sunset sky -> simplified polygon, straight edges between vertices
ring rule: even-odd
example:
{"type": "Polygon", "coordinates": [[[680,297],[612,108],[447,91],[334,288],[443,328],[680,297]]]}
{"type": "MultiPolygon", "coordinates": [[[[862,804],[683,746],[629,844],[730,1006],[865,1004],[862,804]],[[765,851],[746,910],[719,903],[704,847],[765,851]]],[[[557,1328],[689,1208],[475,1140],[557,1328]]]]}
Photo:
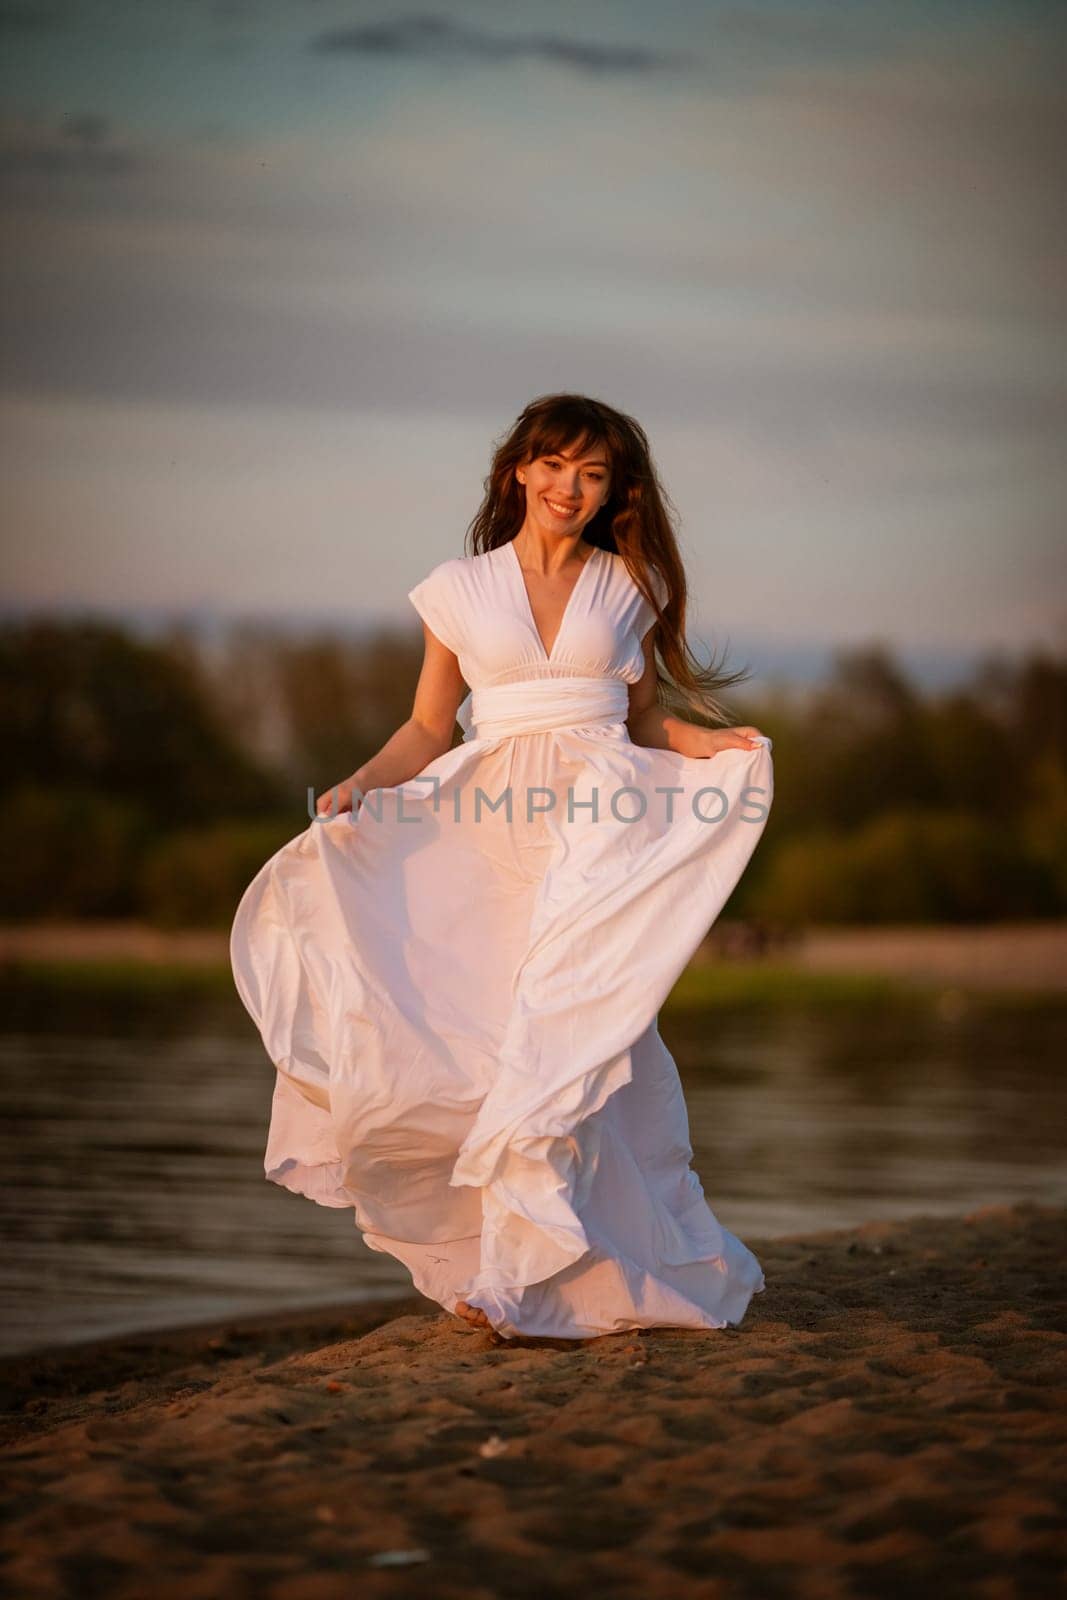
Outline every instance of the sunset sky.
{"type": "Polygon", "coordinates": [[[878,640],[917,656],[1064,644],[1067,628],[1063,551],[1067,402],[1064,9],[1027,3],[631,3],[414,6],[347,0],[2,0],[3,335],[4,589],[7,607],[394,620],[417,627],[405,591],[437,561],[461,553],[493,445],[532,396],[566,387],[598,396],[641,420],[679,515],[698,628],[713,642],[741,641],[756,668],[789,650],[878,640]]]}

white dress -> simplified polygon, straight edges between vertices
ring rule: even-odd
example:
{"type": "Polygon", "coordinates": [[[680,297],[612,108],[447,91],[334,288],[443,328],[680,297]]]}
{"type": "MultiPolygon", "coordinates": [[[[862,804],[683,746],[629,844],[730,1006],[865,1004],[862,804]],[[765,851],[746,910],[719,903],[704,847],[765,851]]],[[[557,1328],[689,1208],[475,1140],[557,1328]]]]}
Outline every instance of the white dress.
{"type": "Polygon", "coordinates": [[[444,560],[408,593],[416,610],[454,653],[470,692],[457,714],[465,739],[401,786],[370,791],[358,811],[313,821],[261,868],[243,895],[231,931],[234,981],[277,1070],[264,1168],[269,1179],[326,1206],[350,1208],[367,1244],[404,1262],[417,1288],[449,1310],[465,1298],[505,1334],[576,1338],[657,1325],[712,1329],[738,1323],[765,1280],[756,1256],[714,1217],[693,1167],[687,1113],[677,1068],[656,1027],[659,1008],[735,886],[762,833],[772,796],[770,739],[705,760],[633,744],[626,723],[628,687],[643,675],[642,637],[656,619],[617,554],[597,548],[579,575],[550,654],[538,636],[517,552],[509,542],[487,553],[444,560]]]}

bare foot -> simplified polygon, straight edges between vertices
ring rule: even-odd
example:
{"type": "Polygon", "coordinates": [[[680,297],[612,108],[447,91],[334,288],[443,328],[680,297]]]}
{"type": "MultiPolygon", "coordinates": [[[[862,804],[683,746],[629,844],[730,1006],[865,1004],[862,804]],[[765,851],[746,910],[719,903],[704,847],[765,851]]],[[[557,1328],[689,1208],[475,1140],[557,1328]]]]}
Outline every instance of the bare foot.
{"type": "Polygon", "coordinates": [[[463,1300],[458,1300],[455,1309],[456,1314],[469,1322],[474,1326],[483,1328],[491,1329],[492,1325],[485,1311],[478,1307],[473,1307],[463,1300]]]}

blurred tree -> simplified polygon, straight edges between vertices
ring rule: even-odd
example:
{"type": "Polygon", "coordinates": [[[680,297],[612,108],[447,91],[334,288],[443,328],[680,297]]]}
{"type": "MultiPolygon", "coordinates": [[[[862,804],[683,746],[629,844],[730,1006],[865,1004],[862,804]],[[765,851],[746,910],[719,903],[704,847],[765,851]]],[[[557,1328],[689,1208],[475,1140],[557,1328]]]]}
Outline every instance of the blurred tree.
{"type": "Polygon", "coordinates": [[[1067,906],[1067,764],[1048,750],[1040,752],[1023,777],[1025,803],[1020,832],[1033,858],[1041,864],[1060,908],[1067,906]]]}
{"type": "Polygon", "coordinates": [[[308,819],[281,818],[217,823],[202,828],[177,831],[155,845],[145,861],[140,879],[140,905],[150,921],[165,927],[198,926],[230,927],[241,896],[253,877],[280,847],[301,832],[308,819]]]}
{"type": "Polygon", "coordinates": [[[921,735],[931,776],[929,801],[952,809],[969,808],[977,814],[1009,818],[1017,815],[1023,802],[1018,766],[1014,756],[1016,743],[1010,729],[966,690],[954,691],[925,709],[921,735]]]}
{"type": "Polygon", "coordinates": [[[884,646],[866,649],[837,652],[830,681],[812,697],[781,753],[775,738],[776,794],[787,793],[780,825],[794,826],[804,819],[830,828],[854,826],[885,809],[928,802],[934,775],[922,735],[922,703],[884,646]],[[785,769],[779,769],[779,753],[785,760],[785,769]],[[777,783],[778,770],[785,781],[777,783]]]}
{"type": "Polygon", "coordinates": [[[964,813],[907,811],[879,817],[844,835],[820,829],[786,839],[774,853],[767,872],[747,905],[758,915],[798,925],[808,922],[861,923],[987,920],[1050,914],[1058,910],[1054,885],[1023,841],[998,825],[964,813]]]}
{"type": "Polygon", "coordinates": [[[235,746],[223,727],[195,661],[179,661],[165,649],[133,639],[117,625],[32,621],[0,629],[0,718],[5,729],[4,788],[30,783],[58,790],[71,785],[123,798],[138,806],[160,827],[278,806],[279,797],[274,780],[235,746]]]}
{"type": "Polygon", "coordinates": [[[1042,650],[1028,657],[1017,670],[1013,683],[1015,710],[1013,726],[1017,749],[1035,755],[1048,752],[1062,765],[1067,765],[1067,659],[1055,660],[1042,650]]]}
{"type": "Polygon", "coordinates": [[[0,905],[6,918],[42,917],[127,916],[138,908],[138,861],[149,832],[148,816],[142,807],[91,789],[24,783],[0,793],[0,833],[8,845],[0,856],[0,905]]]}
{"type": "MultiPolygon", "coordinates": [[[[0,627],[0,706],[7,758],[0,786],[0,822],[17,845],[0,874],[0,892],[11,915],[148,913],[161,921],[224,923],[241,889],[270,851],[307,825],[306,788],[321,793],[379,750],[410,714],[422,656],[421,639],[405,628],[352,640],[319,630],[296,638],[261,625],[238,625],[216,646],[187,631],[150,645],[113,624],[33,622],[0,627]]],[[[732,721],[756,723],[773,737],[775,795],[766,834],[730,905],[731,912],[782,920],[948,920],[1062,914],[1067,904],[1067,660],[1038,651],[1017,664],[990,655],[969,683],[940,696],[920,696],[883,645],[838,652],[830,679],[811,693],[738,694],[731,702],[732,721]]]]}
{"type": "Polygon", "coordinates": [[[261,756],[268,756],[281,774],[288,792],[303,802],[308,786],[319,792],[348,775],[378,751],[410,714],[422,656],[421,646],[386,630],[354,643],[322,632],[294,640],[245,628],[231,633],[215,683],[228,725],[248,739],[261,756]]]}

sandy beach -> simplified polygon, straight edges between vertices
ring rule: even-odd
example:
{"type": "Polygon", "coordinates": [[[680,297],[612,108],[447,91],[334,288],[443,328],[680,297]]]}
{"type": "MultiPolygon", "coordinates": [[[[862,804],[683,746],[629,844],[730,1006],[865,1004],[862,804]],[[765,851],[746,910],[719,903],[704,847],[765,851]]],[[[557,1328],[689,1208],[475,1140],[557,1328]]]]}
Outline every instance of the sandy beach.
{"type": "Polygon", "coordinates": [[[583,1593],[647,1597],[973,1595],[988,1600],[1029,1600],[1053,1592],[1062,1569],[1067,1370],[1063,1270],[1067,1209],[1026,1205],[753,1242],[768,1279],[740,1327],[705,1333],[661,1328],[583,1342],[504,1340],[465,1325],[418,1296],[352,1311],[339,1308],[110,1341],[3,1362],[6,1583],[17,1596],[106,1595],[112,1600],[261,1596],[273,1600],[332,1600],[339,1596],[560,1597],[583,1593]]]}

